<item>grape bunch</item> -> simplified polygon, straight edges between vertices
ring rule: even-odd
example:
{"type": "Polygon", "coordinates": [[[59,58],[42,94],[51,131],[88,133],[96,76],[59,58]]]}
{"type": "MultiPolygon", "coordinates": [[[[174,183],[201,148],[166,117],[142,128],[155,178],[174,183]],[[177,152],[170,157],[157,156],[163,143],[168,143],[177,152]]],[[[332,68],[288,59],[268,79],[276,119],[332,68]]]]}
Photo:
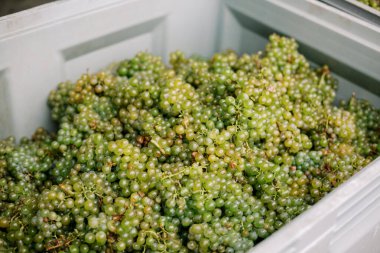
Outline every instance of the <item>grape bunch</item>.
{"type": "Polygon", "coordinates": [[[171,54],[169,67],[158,57],[144,52],[120,63],[116,67],[94,74],[83,74],[75,83],[69,82],[60,83],[49,95],[48,100],[52,119],[58,123],[58,131],[50,133],[40,127],[31,138],[22,138],[17,144],[13,136],[0,141],[0,252],[104,253],[125,252],[199,252],[244,253],[306,210],[373,160],[380,154],[380,111],[364,100],[353,97],[337,106],[333,105],[337,84],[327,66],[312,68],[304,56],[299,53],[295,39],[272,35],[263,53],[238,55],[230,50],[215,54],[209,59],[197,56],[187,57],[180,50],[171,54]]]}

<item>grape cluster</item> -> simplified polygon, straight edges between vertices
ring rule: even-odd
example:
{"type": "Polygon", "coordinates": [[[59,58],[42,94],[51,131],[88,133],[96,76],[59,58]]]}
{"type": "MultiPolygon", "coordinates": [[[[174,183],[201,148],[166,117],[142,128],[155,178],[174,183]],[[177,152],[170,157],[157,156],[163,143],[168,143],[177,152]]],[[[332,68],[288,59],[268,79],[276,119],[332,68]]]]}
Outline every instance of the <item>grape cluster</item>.
{"type": "Polygon", "coordinates": [[[337,84],[326,65],[315,70],[297,50],[298,45],[294,39],[272,35],[264,52],[240,56],[231,50],[215,54],[209,59],[196,56],[187,58],[184,53],[178,51],[170,54],[170,66],[166,66],[159,57],[144,52],[120,63],[114,68],[94,74],[84,74],[74,83],[69,82],[61,83],[48,97],[52,118],[58,123],[58,130],[54,134],[38,128],[31,138],[22,138],[18,144],[12,136],[0,141],[0,252],[65,252],[69,253],[122,252],[245,252],[303,212],[378,156],[380,152],[380,111],[365,101],[354,97],[338,106],[333,105],[337,84]]]}

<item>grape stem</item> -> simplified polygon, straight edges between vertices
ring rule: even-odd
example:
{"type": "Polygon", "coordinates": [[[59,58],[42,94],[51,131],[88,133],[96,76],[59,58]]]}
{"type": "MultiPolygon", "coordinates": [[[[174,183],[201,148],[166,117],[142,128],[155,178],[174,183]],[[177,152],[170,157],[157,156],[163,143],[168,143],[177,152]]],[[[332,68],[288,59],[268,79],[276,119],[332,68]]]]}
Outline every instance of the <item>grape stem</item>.
{"type": "Polygon", "coordinates": [[[156,141],[152,139],[151,142],[152,143],[158,148],[161,153],[165,155],[166,154],[164,150],[156,141]]]}
{"type": "Polygon", "coordinates": [[[57,248],[59,248],[63,246],[68,246],[71,242],[75,240],[75,238],[71,239],[66,241],[64,241],[60,239],[56,239],[55,242],[57,243],[59,243],[53,246],[47,247],[46,250],[49,251],[53,250],[57,248]]]}
{"type": "Polygon", "coordinates": [[[167,176],[162,177],[163,181],[165,179],[174,177],[181,174],[185,173],[185,172],[187,168],[184,169],[179,171],[179,172],[171,174],[165,175],[167,176]]]}
{"type": "Polygon", "coordinates": [[[61,189],[66,193],[72,196],[73,195],[75,195],[73,194],[75,193],[70,190],[66,188],[64,184],[59,184],[60,189],[61,189]]]}

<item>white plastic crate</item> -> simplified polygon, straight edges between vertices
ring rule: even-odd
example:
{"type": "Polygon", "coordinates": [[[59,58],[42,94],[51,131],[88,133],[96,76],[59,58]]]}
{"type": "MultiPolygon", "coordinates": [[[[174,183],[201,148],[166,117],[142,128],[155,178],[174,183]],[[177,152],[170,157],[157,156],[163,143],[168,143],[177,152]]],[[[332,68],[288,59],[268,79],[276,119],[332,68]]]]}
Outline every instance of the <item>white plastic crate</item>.
{"type": "MultiPolygon", "coordinates": [[[[209,56],[216,51],[231,48],[240,53],[250,53],[262,50],[270,34],[276,32],[296,38],[300,44],[300,51],[315,64],[328,64],[340,81],[339,98],[348,98],[354,90],[358,97],[364,97],[380,108],[380,28],[314,0],[118,0],[70,0],[55,2],[9,16],[0,18],[0,138],[12,134],[18,137],[31,134],[37,126],[53,128],[46,103],[47,93],[61,81],[77,79],[82,72],[96,72],[110,63],[130,57],[139,51],[148,51],[161,56],[166,60],[169,52],[180,49],[187,53],[209,56]]],[[[252,249],[252,252],[380,252],[380,160],[378,159],[302,215],[252,249]]]]}

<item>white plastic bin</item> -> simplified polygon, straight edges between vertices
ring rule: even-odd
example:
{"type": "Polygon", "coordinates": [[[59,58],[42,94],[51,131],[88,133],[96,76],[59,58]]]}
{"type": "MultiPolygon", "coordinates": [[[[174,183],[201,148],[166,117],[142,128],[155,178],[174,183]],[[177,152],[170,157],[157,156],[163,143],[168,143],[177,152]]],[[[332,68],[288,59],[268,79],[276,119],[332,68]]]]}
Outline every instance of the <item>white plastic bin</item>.
{"type": "MultiPolygon", "coordinates": [[[[148,51],[161,56],[166,60],[169,52],[180,49],[189,54],[198,54],[209,56],[213,53],[227,48],[249,53],[262,49],[269,35],[275,32],[293,37],[299,41],[301,52],[315,64],[328,64],[340,81],[339,98],[348,98],[354,90],[358,97],[364,97],[380,108],[380,28],[316,0],[124,0],[68,0],[47,4],[36,8],[0,18],[0,138],[12,134],[18,137],[30,135],[37,126],[52,127],[46,103],[47,93],[61,81],[74,80],[83,72],[95,72],[112,62],[130,57],[139,51],[148,51]]],[[[380,252],[380,159],[372,163],[309,210],[252,249],[254,253],[267,252],[380,252]]]]}

